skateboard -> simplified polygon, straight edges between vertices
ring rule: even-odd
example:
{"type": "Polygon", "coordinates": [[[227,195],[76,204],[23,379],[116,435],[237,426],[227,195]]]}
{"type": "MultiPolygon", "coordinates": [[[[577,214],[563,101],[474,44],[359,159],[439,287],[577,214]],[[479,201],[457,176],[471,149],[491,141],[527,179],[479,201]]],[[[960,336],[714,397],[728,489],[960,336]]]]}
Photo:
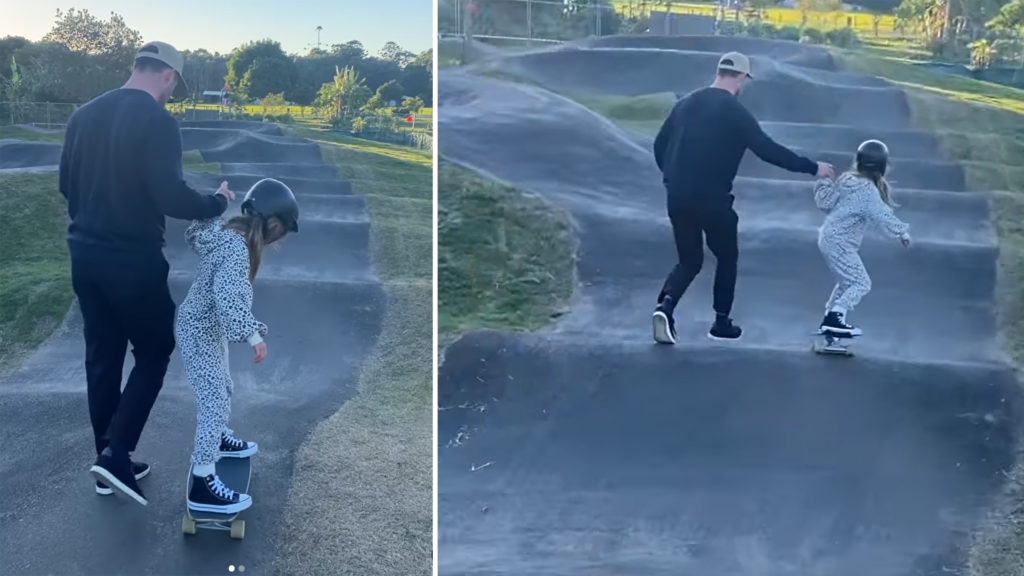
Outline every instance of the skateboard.
{"type": "Polygon", "coordinates": [[[843,343],[852,339],[859,337],[828,332],[817,331],[813,334],[824,339],[824,343],[820,342],[814,342],[811,347],[812,351],[819,354],[830,355],[854,356],[853,352],[849,349],[849,343],[843,343]]]}
{"type": "MultiPolygon", "coordinates": [[[[186,513],[182,520],[182,530],[184,534],[195,535],[198,529],[208,529],[230,531],[230,538],[240,540],[244,538],[245,528],[245,520],[236,519],[241,512],[227,514],[192,510],[187,506],[187,499],[192,487],[194,477],[190,464],[186,492],[186,513]]],[[[216,463],[216,470],[219,477],[226,486],[237,492],[248,493],[251,477],[251,457],[240,458],[224,457],[216,463]]]]}

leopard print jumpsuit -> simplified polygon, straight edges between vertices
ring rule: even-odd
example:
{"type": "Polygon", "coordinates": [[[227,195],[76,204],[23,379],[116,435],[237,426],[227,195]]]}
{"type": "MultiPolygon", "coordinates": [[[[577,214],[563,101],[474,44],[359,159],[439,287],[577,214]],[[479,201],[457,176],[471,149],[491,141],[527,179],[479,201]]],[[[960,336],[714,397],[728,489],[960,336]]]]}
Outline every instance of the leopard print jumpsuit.
{"type": "Polygon", "coordinates": [[[886,234],[895,238],[909,238],[909,226],[894,215],[893,210],[882,201],[878,189],[871,181],[852,173],[844,173],[834,181],[827,178],[820,179],[814,184],[815,203],[826,215],[823,225],[819,229],[818,246],[837,282],[826,304],[825,313],[836,311],[844,315],[853,309],[871,289],[871,280],[859,255],[864,229],[870,222],[881,228],[886,234]]]}
{"type": "Polygon", "coordinates": [[[193,388],[197,412],[197,424],[192,462],[196,466],[214,464],[218,458],[222,433],[232,433],[227,427],[230,414],[233,386],[228,364],[228,342],[246,342],[255,347],[267,333],[267,326],[255,319],[252,313],[253,290],[249,278],[248,247],[240,234],[224,227],[224,222],[219,218],[193,221],[185,233],[186,240],[200,257],[195,280],[180,307],[175,327],[175,333],[187,378],[193,388]]]}

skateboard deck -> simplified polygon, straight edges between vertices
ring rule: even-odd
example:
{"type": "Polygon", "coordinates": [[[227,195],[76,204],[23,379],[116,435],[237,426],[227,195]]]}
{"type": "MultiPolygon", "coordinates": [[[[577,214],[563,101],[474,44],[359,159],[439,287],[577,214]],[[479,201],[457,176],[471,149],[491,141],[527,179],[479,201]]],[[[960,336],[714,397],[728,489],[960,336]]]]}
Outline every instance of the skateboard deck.
{"type": "Polygon", "coordinates": [[[860,336],[841,335],[833,333],[817,331],[813,333],[822,340],[812,343],[811,350],[816,353],[826,355],[838,355],[851,357],[855,355],[849,348],[849,341],[854,339],[860,336]]]}
{"type": "MultiPolygon", "coordinates": [[[[227,514],[192,510],[187,505],[187,495],[191,491],[194,478],[190,464],[186,492],[186,513],[182,520],[182,529],[184,534],[194,535],[198,529],[208,529],[230,531],[231,539],[244,539],[245,525],[245,520],[236,519],[241,512],[227,514]]],[[[242,458],[222,457],[216,464],[216,472],[223,483],[228,487],[237,492],[248,493],[251,477],[251,457],[242,458]]]]}

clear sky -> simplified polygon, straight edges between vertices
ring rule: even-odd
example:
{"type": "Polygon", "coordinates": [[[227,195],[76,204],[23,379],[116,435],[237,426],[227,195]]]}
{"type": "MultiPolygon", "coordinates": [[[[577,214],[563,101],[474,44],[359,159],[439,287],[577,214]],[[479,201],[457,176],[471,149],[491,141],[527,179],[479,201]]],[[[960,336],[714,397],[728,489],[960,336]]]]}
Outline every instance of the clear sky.
{"type": "Polygon", "coordinates": [[[119,13],[131,28],[139,31],[144,41],[159,40],[168,42],[181,50],[203,48],[213,52],[227,53],[244,42],[268,38],[278,41],[287,53],[305,53],[316,44],[316,26],[324,27],[320,34],[322,47],[358,39],[373,56],[387,41],[394,41],[407,50],[417,54],[433,46],[433,0],[174,0],[170,2],[157,2],[150,0],[0,0],[0,38],[10,35],[21,36],[36,41],[51,29],[58,8],[86,10],[99,19],[108,20],[111,12],[119,13]]]}

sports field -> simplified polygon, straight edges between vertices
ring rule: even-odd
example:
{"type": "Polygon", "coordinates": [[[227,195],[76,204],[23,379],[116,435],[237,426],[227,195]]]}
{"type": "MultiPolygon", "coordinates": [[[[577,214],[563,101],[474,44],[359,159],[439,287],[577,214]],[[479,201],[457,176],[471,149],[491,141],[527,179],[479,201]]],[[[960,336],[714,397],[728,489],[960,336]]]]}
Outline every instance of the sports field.
{"type": "MultiPolygon", "coordinates": [[[[846,27],[848,24],[860,34],[874,34],[876,15],[864,12],[834,11],[836,12],[806,12],[806,26],[823,30],[828,30],[846,27]]],[[[627,16],[641,16],[649,13],[651,9],[682,14],[715,15],[720,8],[715,4],[701,3],[674,2],[667,6],[661,3],[620,0],[613,0],[612,4],[616,11],[627,16]]],[[[765,21],[779,27],[803,25],[804,13],[795,8],[774,7],[764,10],[765,21]]],[[[878,15],[878,35],[891,35],[895,32],[896,17],[890,14],[878,15]]],[[[729,9],[724,12],[724,19],[733,21],[736,17],[736,10],[729,9]]]]}

